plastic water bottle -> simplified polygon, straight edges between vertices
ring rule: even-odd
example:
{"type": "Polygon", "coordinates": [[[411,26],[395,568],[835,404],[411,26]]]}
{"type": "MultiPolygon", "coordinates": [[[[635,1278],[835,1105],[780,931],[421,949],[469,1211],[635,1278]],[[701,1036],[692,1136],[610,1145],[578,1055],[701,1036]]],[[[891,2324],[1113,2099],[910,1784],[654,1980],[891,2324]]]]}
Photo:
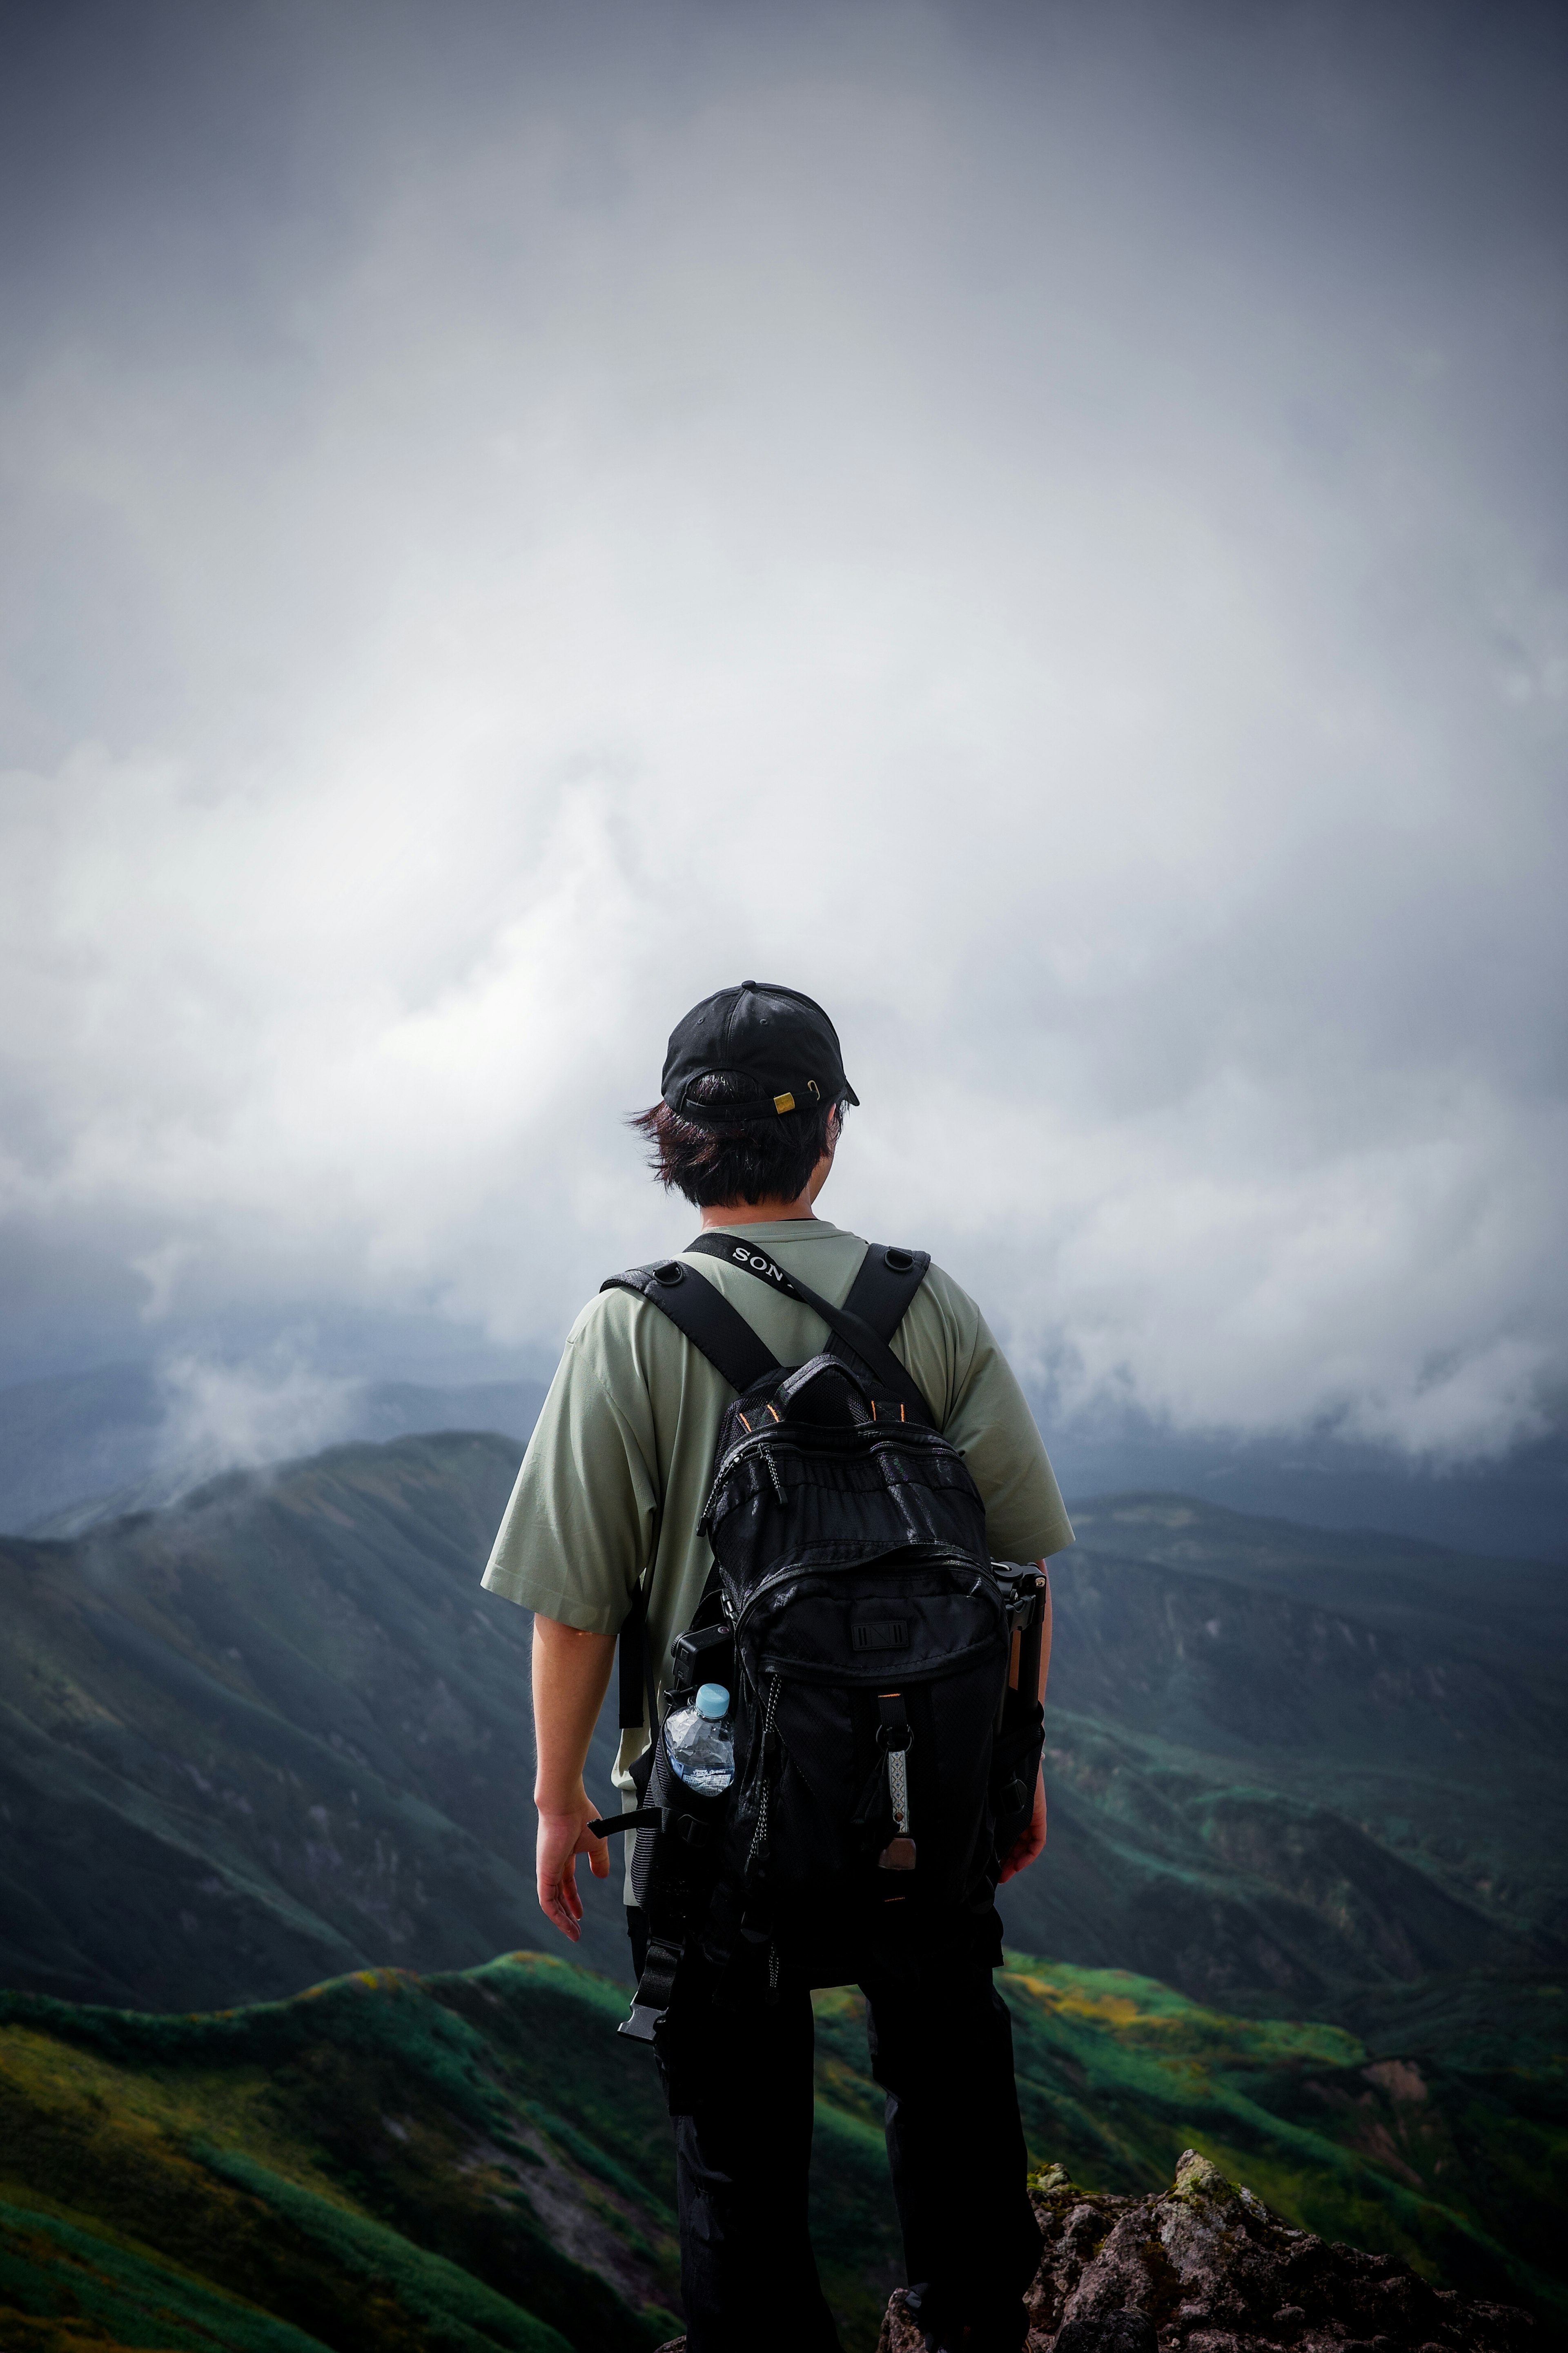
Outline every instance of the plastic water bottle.
{"type": "Polygon", "coordinates": [[[730,1717],[731,1696],[727,1687],[710,1682],[700,1686],[693,1701],[669,1712],[663,1730],[669,1760],[676,1773],[695,1794],[719,1796],[731,1786],[734,1775],[733,1732],[730,1717]]]}

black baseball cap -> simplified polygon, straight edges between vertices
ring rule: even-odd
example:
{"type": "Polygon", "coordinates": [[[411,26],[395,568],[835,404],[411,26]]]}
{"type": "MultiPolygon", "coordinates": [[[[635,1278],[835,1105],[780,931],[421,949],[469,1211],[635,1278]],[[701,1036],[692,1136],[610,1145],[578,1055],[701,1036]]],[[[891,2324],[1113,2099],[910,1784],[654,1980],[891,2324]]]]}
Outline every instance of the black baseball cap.
{"type": "Polygon", "coordinates": [[[845,1100],[859,1104],[845,1075],[837,1035],[825,1010],[807,996],[782,986],[748,980],[707,997],[689,1012],[671,1033],[662,1082],[663,1100],[671,1111],[692,1124],[713,1129],[771,1114],[782,1116],[845,1100]],[[721,1072],[747,1081],[748,1091],[715,1106],[689,1101],[695,1082],[721,1072]]]}

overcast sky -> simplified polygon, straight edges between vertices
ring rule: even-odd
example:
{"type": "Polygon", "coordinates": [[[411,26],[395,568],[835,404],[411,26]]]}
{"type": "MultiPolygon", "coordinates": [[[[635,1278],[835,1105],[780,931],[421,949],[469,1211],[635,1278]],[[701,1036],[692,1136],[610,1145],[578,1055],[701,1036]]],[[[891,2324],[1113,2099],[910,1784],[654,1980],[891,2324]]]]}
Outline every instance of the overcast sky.
{"type": "Polygon", "coordinates": [[[1564,47],[1560,12],[1504,5],[36,5],[5,12],[0,190],[4,589],[0,610],[4,1377],[205,1342],[330,1356],[350,1327],[379,1371],[547,1358],[602,1273],[683,1240],[694,1219],[651,1190],[621,1120],[655,1095],[667,1030],[697,996],[748,976],[804,987],[830,1008],[860,1097],[824,1212],[932,1250],[979,1295],[1026,1373],[1197,1424],[1282,1429],[1322,1414],[1418,1449],[1490,1449],[1562,1398],[1564,1367],[1564,723],[1568,709],[1564,47]]]}

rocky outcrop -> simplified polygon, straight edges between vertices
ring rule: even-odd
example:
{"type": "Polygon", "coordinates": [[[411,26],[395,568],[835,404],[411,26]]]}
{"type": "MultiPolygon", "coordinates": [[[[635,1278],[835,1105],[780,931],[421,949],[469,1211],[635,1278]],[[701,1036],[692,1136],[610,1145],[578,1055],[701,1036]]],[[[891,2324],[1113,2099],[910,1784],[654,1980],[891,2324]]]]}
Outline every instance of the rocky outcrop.
{"type": "MultiPolygon", "coordinates": [[[[1436,2290],[1393,2256],[1370,2254],[1291,2228],[1251,2193],[1226,2181],[1207,2159],[1188,2150],[1168,2192],[1139,2199],[1080,2190],[1058,2167],[1040,2177],[1031,2190],[1044,2241],[1041,2266],[1028,2293],[1028,2353],[1520,2353],[1541,2347],[1536,2325],[1523,2313],[1436,2290]]],[[[899,2291],[889,2305],[879,2353],[923,2353],[923,2340],[899,2291]]]]}
{"type": "MultiPolygon", "coordinates": [[[[1055,2166],[1030,2186],[1044,2243],[1040,2267],[1029,2290],[1027,2353],[1546,2353],[1537,2325],[1523,2312],[1436,2289],[1392,2255],[1370,2253],[1291,2228],[1249,2191],[1229,2182],[1201,2154],[1187,2151],[1169,2191],[1142,2198],[1086,2192],[1055,2166]]],[[[923,2337],[900,2289],[890,2298],[878,2353],[925,2353],[923,2337]]],[[[684,2353],[681,2337],[658,2353],[684,2353]]]]}

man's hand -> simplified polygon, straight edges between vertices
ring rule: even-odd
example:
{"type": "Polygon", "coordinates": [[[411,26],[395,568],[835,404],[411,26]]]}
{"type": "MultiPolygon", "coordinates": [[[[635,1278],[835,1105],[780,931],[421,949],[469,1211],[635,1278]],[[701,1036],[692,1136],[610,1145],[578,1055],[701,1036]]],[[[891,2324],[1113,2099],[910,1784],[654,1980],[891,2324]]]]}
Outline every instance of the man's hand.
{"type": "Polygon", "coordinates": [[[1004,1862],[1000,1873],[999,1883],[1004,1883],[1030,1865],[1043,1852],[1047,1841],[1047,1802],[1044,1789],[1043,1771],[1037,1775],[1030,1822],[1004,1862]]]}
{"type": "Polygon", "coordinates": [[[549,1811],[539,1808],[536,1854],[537,1892],[541,1907],[551,1922],[574,1942],[580,1939],[583,1906],[576,1876],[576,1856],[586,1853],[594,1875],[605,1879],[610,1871],[607,1841],[593,1835],[585,1826],[599,1814],[579,1779],[576,1798],[566,1811],[549,1811]]]}

